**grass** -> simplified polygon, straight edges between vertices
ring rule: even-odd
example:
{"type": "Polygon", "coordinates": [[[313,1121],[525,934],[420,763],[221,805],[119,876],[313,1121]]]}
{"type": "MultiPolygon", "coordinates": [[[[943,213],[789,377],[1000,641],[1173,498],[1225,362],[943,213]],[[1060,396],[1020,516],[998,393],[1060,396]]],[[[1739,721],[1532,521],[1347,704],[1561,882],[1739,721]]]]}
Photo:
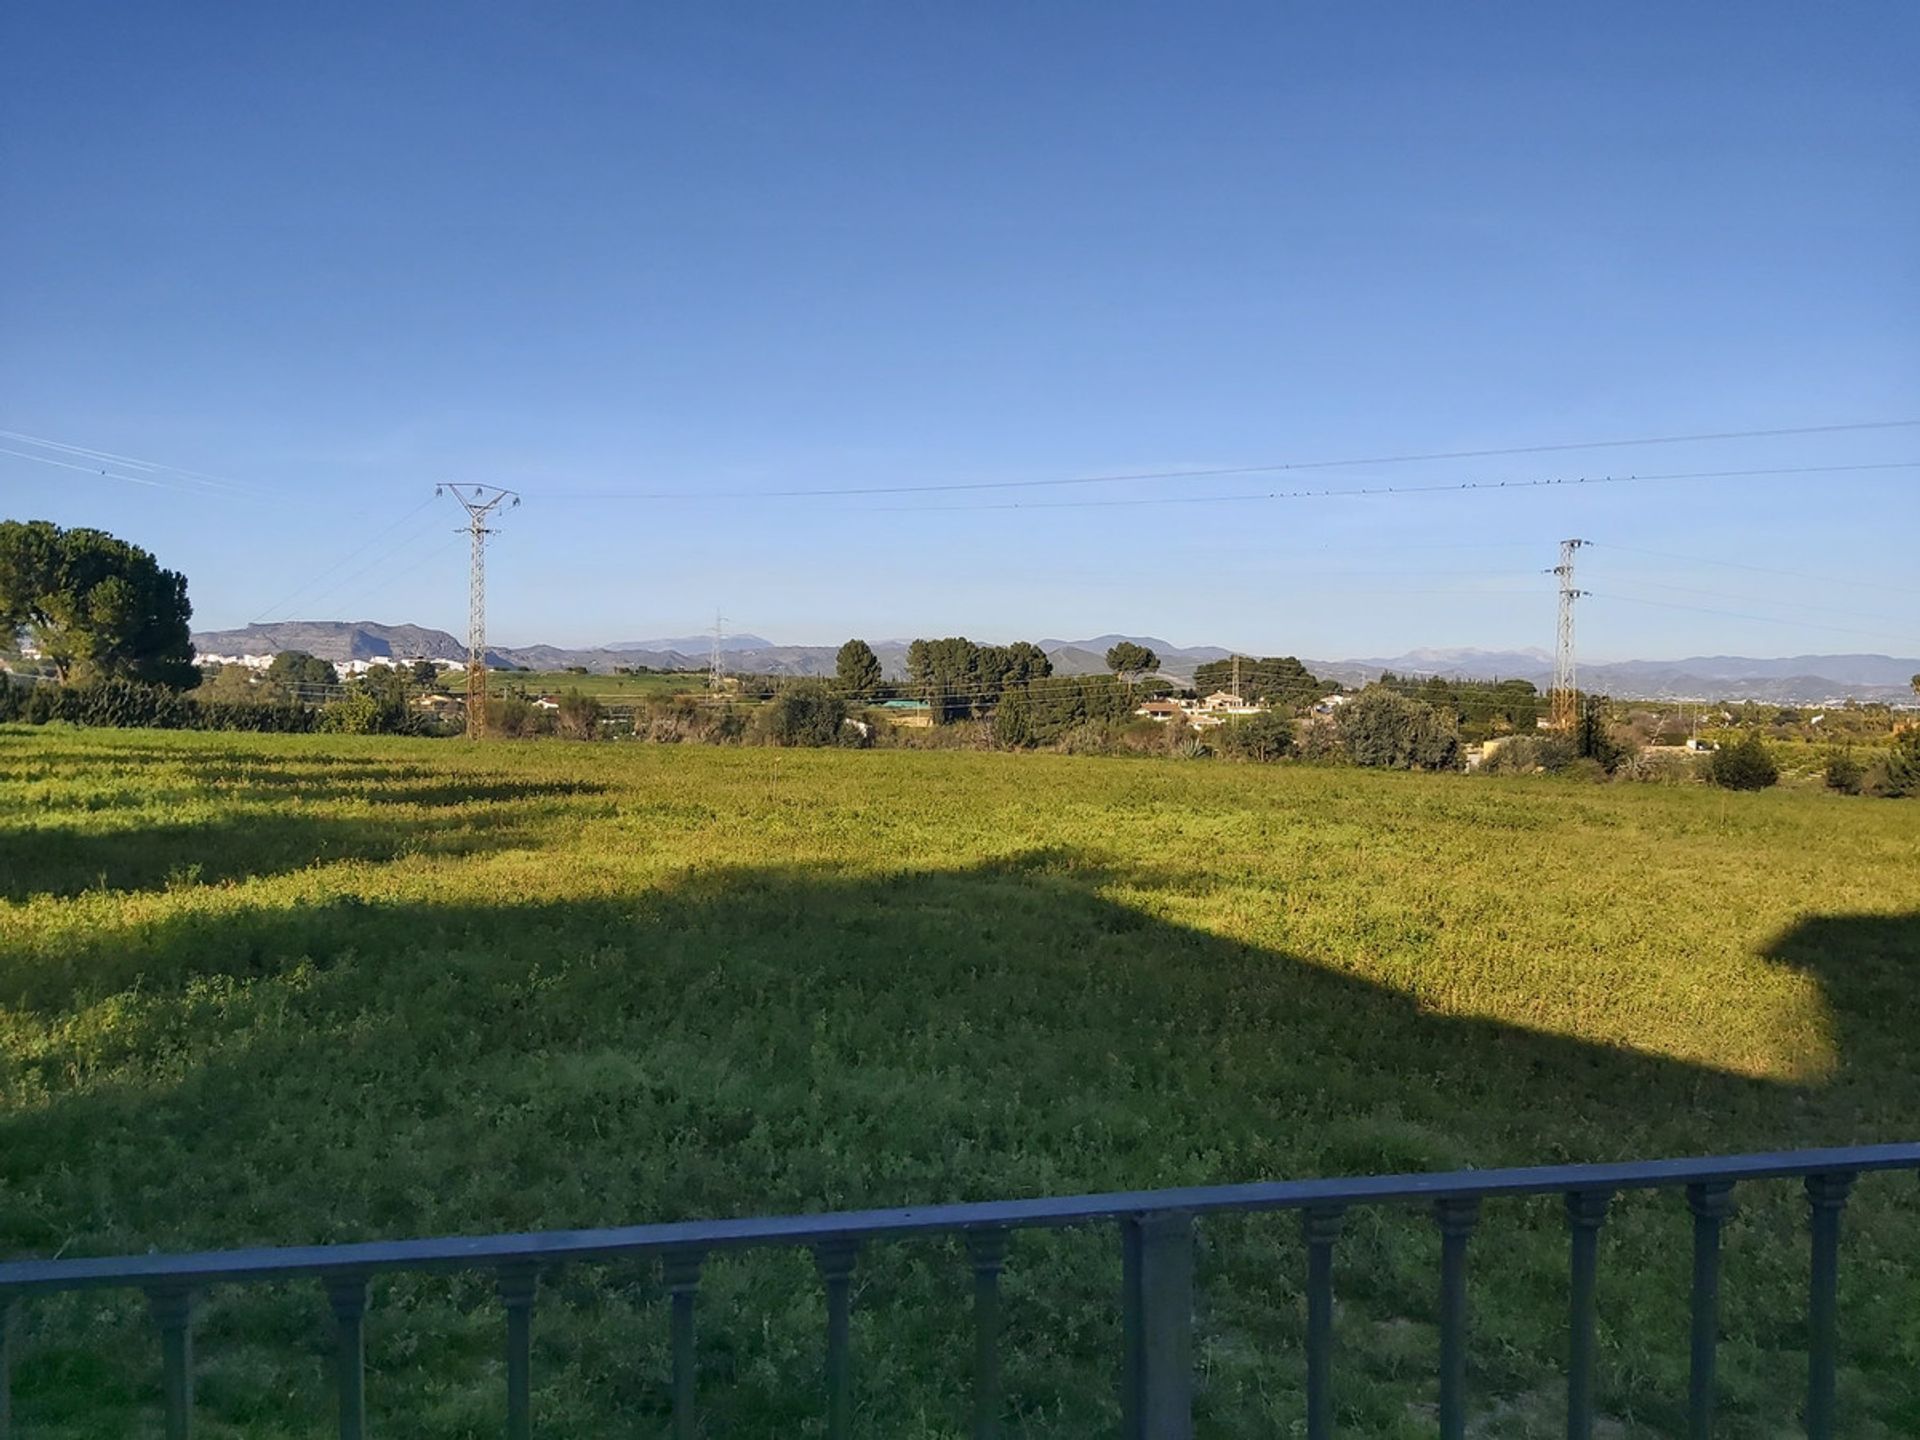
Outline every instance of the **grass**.
{"type": "MultiPolygon", "coordinates": [[[[948,752],[832,752],[0,729],[0,1250],[76,1254],[569,1226],[1338,1173],[1629,1157],[1915,1138],[1920,1090],[1909,1056],[1920,941],[1920,807],[1835,796],[948,752]]],[[[1007,1385],[1013,1434],[1080,1437],[1115,1429],[1118,1245],[1099,1230],[1020,1237],[1007,1272],[1007,1385]]],[[[1303,1262],[1295,1225],[1273,1216],[1203,1225],[1198,1340],[1203,1435],[1299,1433],[1303,1262]]],[[[575,1266],[549,1280],[537,1320],[537,1409],[543,1434],[659,1433],[666,1411],[665,1294],[647,1266],[575,1266]]],[[[1417,1214],[1356,1214],[1338,1252],[1341,1433],[1392,1438],[1431,1433],[1437,1241],[1417,1214]]],[[[879,1247],[863,1259],[854,1340],[863,1434],[918,1437],[965,1434],[968,1349],[965,1264],[949,1244],[879,1247]]],[[[713,1264],[702,1292],[702,1391],[712,1434],[818,1434],[821,1299],[806,1256],[767,1254],[713,1264]]],[[[1491,1205],[1475,1243],[1472,1389],[1483,1435],[1557,1434],[1565,1277],[1564,1221],[1547,1201],[1491,1205]]],[[[478,1277],[376,1283],[368,1352],[376,1433],[428,1437],[499,1433],[500,1313],[478,1277]]],[[[1911,1178],[1864,1179],[1849,1210],[1843,1278],[1845,1434],[1872,1438],[1920,1432],[1920,1222],[1911,1178]]],[[[1682,1430],[1688,1220],[1674,1197],[1626,1197],[1604,1233],[1601,1404],[1619,1436],[1682,1430]]],[[[17,1323],[16,1413],[23,1436],[157,1435],[157,1347],[131,1296],[37,1301],[17,1323]]],[[[202,1434],[270,1438],[330,1434],[324,1298],[312,1286],[214,1293],[199,1330],[202,1434]]],[[[1753,1186],[1729,1232],[1722,1362],[1728,1436],[1790,1434],[1803,1370],[1804,1210],[1792,1186],[1753,1186]]]]}
{"type": "Polygon", "coordinates": [[[491,683],[494,692],[523,691],[528,695],[561,694],[574,690],[612,702],[661,698],[684,693],[705,693],[708,682],[706,673],[666,672],[640,674],[503,671],[492,672],[491,683]]]}

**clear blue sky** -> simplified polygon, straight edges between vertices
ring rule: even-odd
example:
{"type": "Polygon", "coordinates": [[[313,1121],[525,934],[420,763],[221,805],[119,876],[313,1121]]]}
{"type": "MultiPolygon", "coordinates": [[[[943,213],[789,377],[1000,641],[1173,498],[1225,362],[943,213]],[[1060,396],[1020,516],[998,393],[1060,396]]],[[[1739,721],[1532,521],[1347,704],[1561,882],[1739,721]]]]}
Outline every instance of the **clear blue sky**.
{"type": "Polygon", "coordinates": [[[250,493],[223,499],[171,471],[144,486],[0,454],[0,513],[107,527],[189,573],[199,625],[317,616],[465,626],[465,559],[449,501],[414,512],[440,478],[509,485],[525,493],[489,558],[494,640],[590,643],[698,630],[721,605],[737,627],[792,642],[963,632],[990,640],[1125,631],[1325,657],[1444,645],[1551,645],[1554,542],[1584,536],[1583,651],[1594,658],[1851,650],[1920,654],[1920,468],[1481,493],[966,511],[977,505],[1920,460],[1919,429],[1019,491],[750,499],[767,490],[1012,481],[1920,417],[1920,6],[1888,4],[1603,5],[212,5],[19,0],[0,21],[0,428],[230,478],[250,493]]]}

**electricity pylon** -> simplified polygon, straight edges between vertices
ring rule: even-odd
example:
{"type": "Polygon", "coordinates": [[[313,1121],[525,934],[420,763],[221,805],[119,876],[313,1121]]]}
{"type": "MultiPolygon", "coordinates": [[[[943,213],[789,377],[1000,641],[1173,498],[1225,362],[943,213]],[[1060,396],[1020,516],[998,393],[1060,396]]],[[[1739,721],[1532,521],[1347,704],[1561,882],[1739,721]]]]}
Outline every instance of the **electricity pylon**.
{"type": "Polygon", "coordinates": [[[724,684],[723,665],[723,646],[725,617],[717,609],[715,619],[710,659],[709,690],[716,693],[722,690],[724,684]]]}
{"type": "Polygon", "coordinates": [[[477,740],[485,732],[487,695],[485,578],[484,569],[485,537],[492,532],[485,522],[491,513],[504,503],[517,508],[521,498],[514,492],[493,486],[472,485],[464,488],[451,484],[436,486],[436,494],[449,493],[467,513],[471,543],[468,654],[466,674],[466,736],[477,740]]]}
{"type": "Polygon", "coordinates": [[[1558,629],[1554,677],[1550,694],[1550,725],[1557,733],[1572,734],[1578,722],[1578,689],[1575,650],[1575,601],[1586,593],[1575,587],[1575,551],[1589,542],[1579,539],[1568,539],[1561,542],[1559,563],[1548,572],[1559,579],[1558,629]]]}

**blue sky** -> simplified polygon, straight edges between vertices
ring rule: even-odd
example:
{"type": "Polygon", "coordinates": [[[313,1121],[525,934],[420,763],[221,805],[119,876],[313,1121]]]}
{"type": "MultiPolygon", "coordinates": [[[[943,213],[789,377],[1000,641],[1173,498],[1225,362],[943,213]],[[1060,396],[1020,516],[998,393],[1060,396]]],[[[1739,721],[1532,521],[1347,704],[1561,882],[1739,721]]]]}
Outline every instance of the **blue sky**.
{"type": "MultiPolygon", "coordinates": [[[[1550,646],[1555,542],[1583,536],[1582,652],[1595,658],[1846,650],[1920,654],[1920,468],[1515,489],[1186,503],[1199,495],[1920,462],[1920,428],[1014,490],[772,497],[768,491],[997,483],[1920,418],[1920,10],[1910,5],[1276,5],[166,6],[21,0],[0,25],[0,429],[219,476],[245,493],[122,463],[143,485],[0,453],[0,513],[107,527],[188,572],[200,625],[325,616],[465,626],[465,552],[435,480],[509,485],[525,495],[489,554],[494,640],[590,643],[699,630],[721,606],[736,627],[791,642],[958,632],[998,639],[1123,631],[1326,657],[1449,645],[1550,646]]],[[[74,457],[1,436],[0,449],[74,457]]]]}

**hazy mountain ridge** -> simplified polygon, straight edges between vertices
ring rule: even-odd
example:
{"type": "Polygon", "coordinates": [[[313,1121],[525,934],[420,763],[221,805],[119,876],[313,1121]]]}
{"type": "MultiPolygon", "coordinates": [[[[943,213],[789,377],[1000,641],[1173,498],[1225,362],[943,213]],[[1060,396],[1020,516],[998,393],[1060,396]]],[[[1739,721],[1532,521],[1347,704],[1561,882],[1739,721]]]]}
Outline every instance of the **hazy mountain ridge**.
{"type": "MultiPolygon", "coordinates": [[[[1784,703],[1816,703],[1846,699],[1895,701],[1910,698],[1909,677],[1920,672],[1920,659],[1858,653],[1780,657],[1703,656],[1669,660],[1632,660],[1581,665],[1581,685],[1603,693],[1652,699],[1752,699],[1784,703]]],[[[194,634],[194,646],[202,654],[262,654],[297,649],[337,662],[421,656],[463,661],[466,645],[445,631],[414,625],[332,621],[286,621],[194,634]]],[[[1414,649],[1397,656],[1334,660],[1301,658],[1312,672],[1356,686],[1383,672],[1473,680],[1524,679],[1544,688],[1551,678],[1553,657],[1544,650],[1414,649]]],[[[679,637],[677,641],[631,642],[587,649],[541,645],[488,648],[489,665],[551,671],[582,665],[594,673],[610,673],[618,666],[642,665],[657,670],[703,670],[710,663],[710,638],[679,637]]],[[[1190,684],[1197,664],[1231,657],[1232,651],[1214,646],[1175,646],[1157,637],[1106,635],[1086,639],[1040,641],[1060,675],[1105,673],[1104,651],[1122,639],[1147,645],[1161,657],[1161,673],[1181,684],[1190,684]]],[[[758,635],[729,636],[723,648],[727,667],[738,672],[819,677],[833,674],[838,646],[774,645],[758,635]]],[[[905,677],[907,642],[889,639],[872,646],[889,679],[905,677]]]]}

